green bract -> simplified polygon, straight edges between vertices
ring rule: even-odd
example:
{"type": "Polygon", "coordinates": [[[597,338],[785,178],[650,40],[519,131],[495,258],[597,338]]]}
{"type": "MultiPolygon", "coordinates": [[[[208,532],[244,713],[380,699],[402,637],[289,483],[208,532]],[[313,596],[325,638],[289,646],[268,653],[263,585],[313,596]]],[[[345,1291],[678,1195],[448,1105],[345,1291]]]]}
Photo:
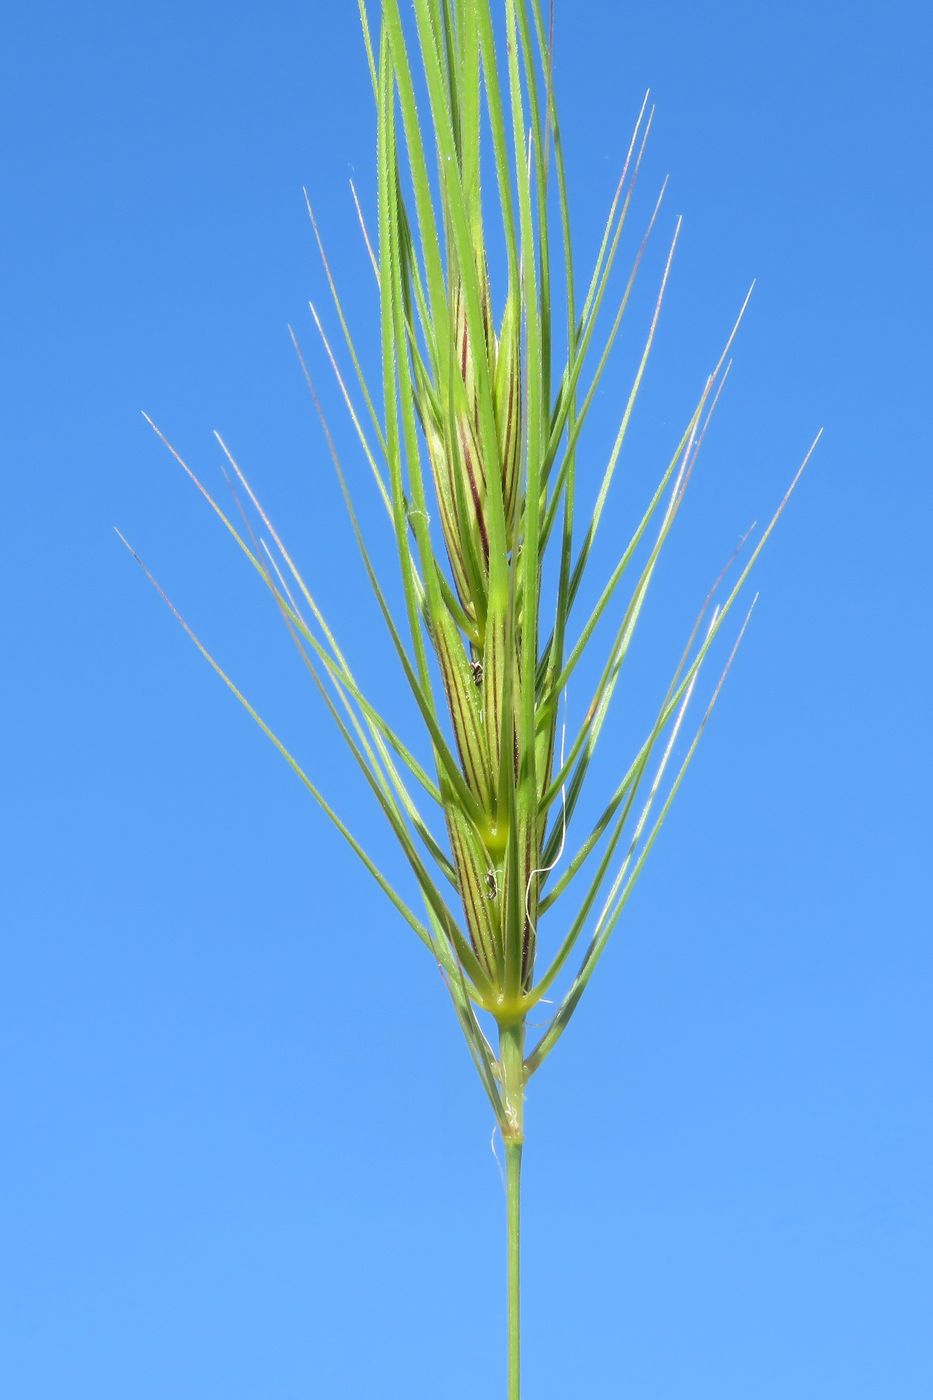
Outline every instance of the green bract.
{"type": "Polygon", "coordinates": [[[640,521],[585,619],[574,609],[651,350],[679,229],[677,225],[634,379],[622,401],[618,431],[596,486],[595,507],[581,524],[576,514],[578,441],[621,324],[661,199],[652,213],[606,331],[596,336],[651,121],[646,99],[637,121],[583,300],[578,304],[564,165],[541,0],[418,0],[409,34],[397,0],[383,0],[378,44],[360,8],[377,116],[378,257],[363,226],[379,293],[382,385],[367,385],[320,240],[324,265],[359,394],[350,390],[326,336],[323,341],[394,531],[406,615],[393,616],[365,543],[340,461],[326,432],[363,562],[432,754],[429,773],[362,690],[327,622],[235,460],[221,440],[232,474],[262,523],[267,545],[236,524],[173,451],[272,594],[317,687],[411,868],[425,908],[419,914],[395,888],[194,635],[208,661],[270,737],[438,963],[506,1145],[509,1212],[509,1396],[518,1396],[518,1191],[525,1085],[561,1037],[608,942],[670,807],[720,689],[725,669],[686,749],[673,760],[698,675],[790,493],[784,498],[733,585],[717,605],[708,597],[643,741],[592,829],[577,840],[574,817],[622,668],[726,373],[733,332],[690,413],[640,521]],[[577,733],[557,734],[562,696],[602,622],[612,625],[593,691],[577,733]],[[534,1047],[524,1044],[527,1018],[575,955],[578,967],[534,1047]],[[494,224],[495,247],[505,249],[501,287],[491,285],[488,231],[494,224]],[[562,918],[561,895],[587,869],[573,917],[562,918]],[[556,928],[550,959],[540,966],[539,931],[556,928]],[[543,566],[551,553],[553,588],[543,589],[543,566]],[[559,248],[560,275],[552,279],[553,244],[559,248]]]}

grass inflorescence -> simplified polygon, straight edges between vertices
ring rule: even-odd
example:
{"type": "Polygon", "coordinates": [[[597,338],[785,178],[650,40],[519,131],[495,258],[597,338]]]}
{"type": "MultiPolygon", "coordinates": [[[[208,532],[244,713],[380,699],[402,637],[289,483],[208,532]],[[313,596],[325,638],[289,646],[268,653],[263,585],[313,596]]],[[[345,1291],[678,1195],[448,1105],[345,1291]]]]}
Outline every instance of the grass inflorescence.
{"type": "MultiPolygon", "coordinates": [[[[646,97],[632,133],[594,264],[580,298],[551,62],[551,21],[538,0],[492,0],[414,0],[414,24],[404,24],[398,0],[384,0],[376,35],[361,0],[360,13],[376,112],[378,229],[371,235],[352,190],[378,297],[382,383],[367,383],[309,199],[308,208],[346,352],[335,351],[313,307],[324,349],[394,536],[403,606],[394,612],[362,531],[345,467],[321,415],[364,569],[431,754],[424,764],[362,688],[327,620],[232,453],[218,435],[242,513],[227,511],[166,442],[267,588],[411,870],[423,908],[403,895],[176,612],[211,666],[271,739],[437,963],[506,1147],[509,1245],[509,1396],[519,1394],[518,1297],[519,1182],[526,1086],[565,1032],[631,894],[688,768],[748,621],[732,626],[733,643],[703,714],[683,741],[699,675],[810,455],[730,585],[721,574],[701,610],[640,746],[591,827],[579,836],[575,817],[620,677],[729,366],[729,352],[745,305],[695,400],[639,520],[585,617],[577,605],[654,341],[681,222],[674,227],[649,327],[621,406],[617,431],[596,483],[595,505],[581,521],[576,507],[579,439],[622,325],[647,242],[660,216],[663,186],[608,318],[603,315],[653,115],[646,97]],[[580,726],[568,733],[561,719],[562,696],[608,627],[610,634],[580,726]],[[557,931],[547,958],[539,936],[544,925],[557,931]],[[530,1012],[542,1021],[536,1041],[526,1043],[530,1012]]],[[[314,382],[293,334],[302,368],[320,413],[314,382]]]]}

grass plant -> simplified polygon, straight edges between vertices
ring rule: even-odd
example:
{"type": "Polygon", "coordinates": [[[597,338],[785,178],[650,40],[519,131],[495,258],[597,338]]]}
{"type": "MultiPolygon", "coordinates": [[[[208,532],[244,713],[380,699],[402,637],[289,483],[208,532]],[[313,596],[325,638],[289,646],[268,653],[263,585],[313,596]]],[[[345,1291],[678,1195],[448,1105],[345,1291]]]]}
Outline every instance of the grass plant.
{"type": "MultiPolygon", "coordinates": [[[[591,826],[578,834],[578,807],[632,643],[726,375],[738,319],[688,413],[638,522],[585,617],[578,605],[654,341],[680,227],[676,222],[633,380],[622,390],[617,434],[598,472],[579,444],[624,319],[646,245],[659,219],[663,188],[623,276],[612,281],[653,114],[645,98],[628,145],[594,265],[580,287],[552,74],[552,16],[535,0],[414,0],[412,19],[395,0],[382,0],[378,29],[359,7],[376,117],[378,229],[371,235],[357,206],[379,309],[382,384],[368,383],[309,201],[307,205],[344,345],[334,349],[315,310],[322,343],[394,538],[403,607],[394,612],[361,527],[350,477],[321,414],[359,554],[422,732],[421,743],[405,740],[358,681],[349,659],[233,454],[217,435],[240,510],[225,509],[170,444],[166,443],[267,589],[410,870],[419,905],[394,884],[169,602],[194,644],[287,761],[436,963],[503,1141],[506,1171],[508,1398],[520,1396],[520,1189],[526,1088],[565,1033],[617,925],[676,796],[748,622],[737,610],[751,572],[809,458],[730,581],[723,570],[684,643],[672,649],[673,672],[643,740],[591,826]],[[687,722],[710,651],[726,627],[733,639],[698,721],[687,722]],[[597,651],[594,686],[578,728],[567,733],[560,706],[569,683],[589,674],[597,651]],[[596,502],[581,520],[577,484],[596,502]],[[548,1011],[542,1031],[532,1043],[527,1030],[548,1011]]],[[[306,361],[293,337],[316,407],[321,407],[306,361]]]]}

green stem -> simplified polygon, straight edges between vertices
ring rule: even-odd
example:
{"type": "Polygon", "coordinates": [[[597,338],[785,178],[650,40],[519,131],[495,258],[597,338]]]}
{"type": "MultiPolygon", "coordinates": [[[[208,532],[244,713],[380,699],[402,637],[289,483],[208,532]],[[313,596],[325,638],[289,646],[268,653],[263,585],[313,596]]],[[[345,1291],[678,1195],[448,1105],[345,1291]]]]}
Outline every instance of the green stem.
{"type": "Polygon", "coordinates": [[[520,1176],[522,1152],[522,1142],[506,1144],[507,1210],[507,1267],[508,1289],[508,1400],[520,1400],[520,1176]]]}
{"type": "Polygon", "coordinates": [[[520,1191],[521,1165],[524,1135],[524,1022],[503,1026],[500,1030],[500,1069],[504,1094],[505,1119],[503,1133],[506,1157],[507,1239],[508,1400],[520,1400],[520,1191]]]}

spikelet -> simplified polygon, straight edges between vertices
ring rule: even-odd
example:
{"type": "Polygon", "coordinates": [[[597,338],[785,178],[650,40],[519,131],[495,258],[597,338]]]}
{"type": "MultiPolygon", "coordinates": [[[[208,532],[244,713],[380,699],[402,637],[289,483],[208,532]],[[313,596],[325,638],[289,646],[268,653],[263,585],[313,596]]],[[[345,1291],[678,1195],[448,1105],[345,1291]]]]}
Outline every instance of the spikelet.
{"type": "Polygon", "coordinates": [[[462,285],[457,281],[450,295],[451,342],[447,359],[454,384],[422,385],[416,402],[426,442],[447,553],[460,602],[470,620],[483,616],[488,583],[490,543],[488,493],[493,471],[501,481],[507,540],[514,541],[521,466],[521,414],[522,392],[520,342],[521,331],[517,297],[513,292],[507,299],[498,336],[494,333],[488,272],[483,258],[478,271],[482,309],[482,334],[477,341],[470,334],[462,285]],[[496,459],[488,462],[481,439],[477,356],[483,357],[489,382],[493,386],[496,427],[496,459]]]}

